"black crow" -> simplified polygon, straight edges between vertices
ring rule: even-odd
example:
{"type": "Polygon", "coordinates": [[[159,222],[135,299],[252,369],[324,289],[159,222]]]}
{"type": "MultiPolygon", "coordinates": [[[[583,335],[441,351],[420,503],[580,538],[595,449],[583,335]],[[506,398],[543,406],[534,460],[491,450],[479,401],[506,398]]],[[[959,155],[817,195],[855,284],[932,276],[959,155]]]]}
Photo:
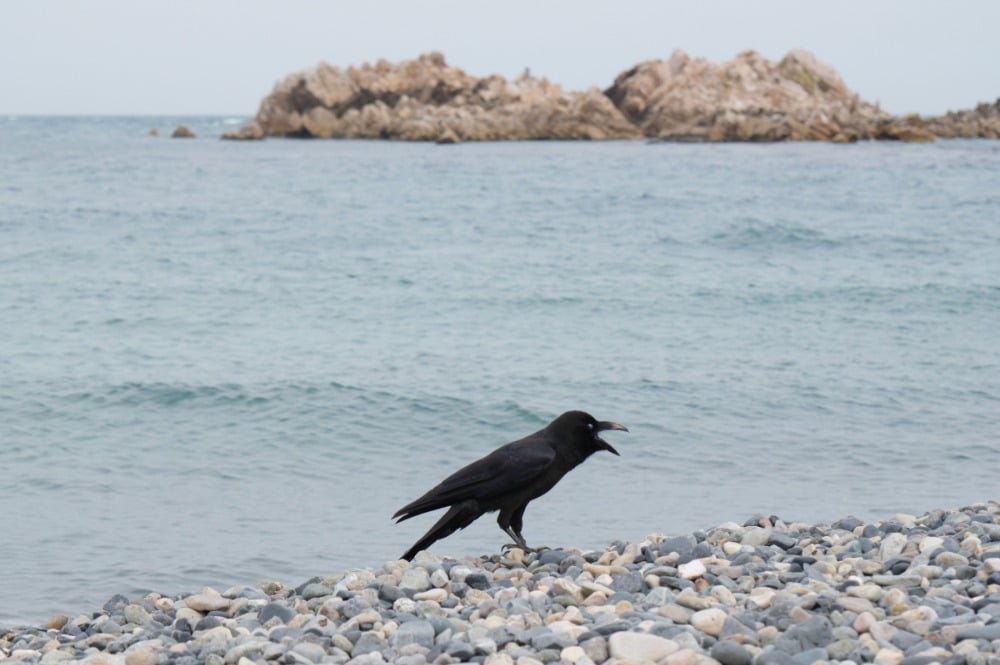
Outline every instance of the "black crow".
{"type": "Polygon", "coordinates": [[[524,512],[529,502],[547,492],[567,473],[597,451],[605,450],[619,456],[617,451],[599,436],[600,431],[611,430],[628,431],[626,427],[615,422],[599,421],[583,411],[569,411],[561,415],[544,428],[521,439],[505,445],[454,473],[422,496],[398,510],[393,516],[399,522],[439,508],[450,507],[437,523],[400,558],[409,560],[436,541],[464,528],[486,513],[500,510],[497,521],[501,529],[514,539],[514,545],[529,551],[521,532],[524,512]]]}

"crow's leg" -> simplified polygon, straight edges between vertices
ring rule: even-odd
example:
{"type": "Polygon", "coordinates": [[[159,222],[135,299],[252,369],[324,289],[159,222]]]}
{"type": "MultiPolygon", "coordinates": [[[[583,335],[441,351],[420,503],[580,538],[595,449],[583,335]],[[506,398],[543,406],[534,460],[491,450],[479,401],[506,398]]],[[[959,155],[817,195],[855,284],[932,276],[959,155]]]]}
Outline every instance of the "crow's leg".
{"type": "Polygon", "coordinates": [[[515,532],[513,528],[509,527],[505,531],[515,542],[503,545],[501,549],[504,550],[516,547],[526,551],[527,552],[533,550],[525,543],[523,536],[520,534],[515,532]]]}
{"type": "Polygon", "coordinates": [[[510,516],[507,524],[504,525],[501,519],[507,516],[502,514],[498,518],[498,522],[503,530],[512,537],[514,543],[507,544],[502,547],[502,551],[513,547],[517,547],[527,552],[535,552],[539,549],[529,547],[526,542],[521,531],[523,526],[523,517],[527,504],[525,504],[516,509],[510,516]]]}

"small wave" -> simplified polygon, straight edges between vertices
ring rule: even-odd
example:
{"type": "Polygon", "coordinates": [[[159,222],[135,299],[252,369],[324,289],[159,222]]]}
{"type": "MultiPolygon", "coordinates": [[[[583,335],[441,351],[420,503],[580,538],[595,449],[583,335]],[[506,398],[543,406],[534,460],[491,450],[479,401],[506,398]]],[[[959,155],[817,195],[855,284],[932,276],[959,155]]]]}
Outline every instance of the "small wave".
{"type": "Polygon", "coordinates": [[[802,226],[793,226],[784,224],[768,223],[753,220],[743,225],[732,225],[728,230],[717,233],[709,238],[709,243],[737,249],[749,249],[763,247],[786,247],[831,248],[839,246],[841,242],[820,231],[802,226]]]}
{"type": "Polygon", "coordinates": [[[229,384],[193,386],[186,384],[152,383],[130,382],[109,387],[104,390],[83,391],[70,394],[67,399],[74,402],[89,402],[105,406],[116,405],[135,406],[149,404],[170,407],[186,404],[202,402],[213,404],[228,403],[261,404],[269,401],[268,397],[252,394],[239,384],[229,384]]]}

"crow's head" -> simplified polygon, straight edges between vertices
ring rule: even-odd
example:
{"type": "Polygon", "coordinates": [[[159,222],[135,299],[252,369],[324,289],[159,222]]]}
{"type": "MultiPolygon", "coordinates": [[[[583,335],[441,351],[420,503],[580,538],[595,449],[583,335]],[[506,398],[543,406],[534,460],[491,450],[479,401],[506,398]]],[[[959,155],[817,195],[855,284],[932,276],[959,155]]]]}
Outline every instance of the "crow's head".
{"type": "Polygon", "coordinates": [[[575,444],[577,449],[587,451],[587,453],[603,450],[619,455],[618,451],[599,436],[600,432],[610,430],[629,431],[625,426],[614,422],[596,420],[592,415],[582,411],[569,411],[558,417],[549,427],[556,429],[575,444]]]}

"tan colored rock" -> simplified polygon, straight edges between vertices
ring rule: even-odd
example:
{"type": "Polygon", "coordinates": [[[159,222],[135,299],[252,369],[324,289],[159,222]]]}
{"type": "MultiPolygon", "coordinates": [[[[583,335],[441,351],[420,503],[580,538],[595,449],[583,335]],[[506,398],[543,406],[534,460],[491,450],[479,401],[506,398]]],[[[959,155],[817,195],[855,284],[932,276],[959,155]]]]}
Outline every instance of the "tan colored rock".
{"type": "Polygon", "coordinates": [[[629,120],[637,124],[645,136],[672,141],[734,141],[835,140],[843,142],[867,138],[866,127],[873,121],[890,117],[875,106],[862,101],[849,90],[835,70],[803,50],[793,50],[778,62],[768,60],[752,50],[743,52],[731,61],[718,63],[692,57],[677,49],[668,60],[647,61],[621,74],[605,93],[629,120]]]}
{"type": "Polygon", "coordinates": [[[221,138],[228,140],[260,140],[264,138],[263,130],[256,120],[253,120],[248,123],[239,129],[228,131],[222,134],[221,138]]]}
{"type": "Polygon", "coordinates": [[[568,92],[546,79],[525,74],[512,81],[496,75],[479,78],[447,64],[442,54],[434,52],[394,64],[384,60],[343,69],[324,62],[284,77],[262,101],[255,118],[240,129],[223,133],[223,139],[259,139],[269,136],[333,138],[373,138],[454,143],[473,141],[557,139],[592,140],[648,138],[684,142],[729,141],[760,142],[799,140],[845,143],[873,139],[921,142],[941,137],[1000,137],[1000,101],[932,118],[894,117],[852,92],[834,69],[804,50],[792,50],[779,61],[772,61],[749,49],[720,64],[675,51],[668,59],[645,61],[620,74],[606,91],[568,92]]]}
{"type": "Polygon", "coordinates": [[[973,109],[958,111],[951,111],[942,116],[928,118],[924,120],[924,125],[927,131],[940,138],[989,138],[996,139],[1000,138],[1000,97],[994,103],[980,103],[973,109]]]}
{"type": "Polygon", "coordinates": [[[598,89],[568,93],[543,78],[524,76],[512,81],[496,76],[478,78],[447,64],[441,53],[430,53],[413,60],[396,63],[380,62],[342,69],[326,63],[289,75],[263,100],[253,121],[237,132],[227,132],[225,138],[238,139],[265,136],[297,136],[327,138],[384,138],[452,143],[476,140],[580,139],[639,138],[639,132],[598,89]]]}
{"type": "Polygon", "coordinates": [[[218,591],[210,587],[204,587],[200,593],[194,594],[185,598],[186,606],[190,609],[200,612],[204,612],[227,609],[231,601],[221,596],[218,591]]]}
{"type": "Polygon", "coordinates": [[[51,630],[61,630],[69,620],[69,616],[59,613],[50,617],[45,624],[45,628],[51,630]]]}
{"type": "Polygon", "coordinates": [[[186,126],[182,124],[175,128],[175,129],[171,135],[172,138],[195,138],[195,134],[186,126]]]}

